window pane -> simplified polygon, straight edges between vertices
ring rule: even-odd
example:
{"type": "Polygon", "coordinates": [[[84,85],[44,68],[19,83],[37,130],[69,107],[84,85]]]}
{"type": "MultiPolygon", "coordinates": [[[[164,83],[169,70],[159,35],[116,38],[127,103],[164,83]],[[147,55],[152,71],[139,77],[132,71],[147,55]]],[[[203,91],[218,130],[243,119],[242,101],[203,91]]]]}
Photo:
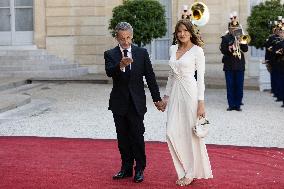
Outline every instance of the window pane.
{"type": "Polygon", "coordinates": [[[160,60],[168,60],[169,58],[169,40],[156,40],[155,43],[156,48],[155,46],[156,54],[155,52],[156,56],[155,59],[160,60]]]}
{"type": "Polygon", "coordinates": [[[0,31],[11,31],[10,20],[10,15],[9,17],[10,11],[10,9],[2,9],[4,8],[0,9],[0,31]]]}
{"type": "Polygon", "coordinates": [[[171,9],[170,11],[171,4],[172,3],[167,0],[159,0],[160,3],[164,6],[165,10],[165,15],[166,17],[170,17],[170,13],[171,9]]]}
{"type": "Polygon", "coordinates": [[[19,9],[16,9],[15,22],[15,27],[16,31],[33,31],[33,9],[29,8],[23,8],[19,9]]]}
{"type": "Polygon", "coordinates": [[[15,0],[15,6],[33,6],[33,0],[15,0]]]}
{"type": "Polygon", "coordinates": [[[165,6],[166,13],[165,15],[167,27],[167,31],[165,35],[161,38],[154,40],[154,46],[151,50],[155,52],[156,53],[152,53],[156,56],[151,58],[158,60],[168,60],[169,58],[169,48],[171,44],[171,39],[172,35],[171,28],[171,0],[159,0],[160,3],[165,6]]]}
{"type": "Polygon", "coordinates": [[[260,49],[256,49],[256,48],[252,46],[251,49],[251,56],[254,57],[264,57],[265,55],[265,50],[260,49]]]}
{"type": "Polygon", "coordinates": [[[9,7],[10,5],[10,0],[0,0],[0,7],[9,7]]]}

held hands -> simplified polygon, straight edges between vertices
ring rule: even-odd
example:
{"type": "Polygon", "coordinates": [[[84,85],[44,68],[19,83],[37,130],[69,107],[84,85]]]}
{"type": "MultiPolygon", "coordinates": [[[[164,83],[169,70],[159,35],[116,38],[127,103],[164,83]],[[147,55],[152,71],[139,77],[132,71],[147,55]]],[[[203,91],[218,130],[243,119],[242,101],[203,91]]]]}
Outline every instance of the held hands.
{"type": "Polygon", "coordinates": [[[165,95],[162,100],[163,101],[154,102],[155,105],[158,110],[164,112],[166,108],[168,102],[169,96],[167,96],[165,95]]]}
{"type": "Polygon", "coordinates": [[[158,101],[153,103],[155,104],[155,105],[158,110],[164,112],[165,111],[166,103],[165,105],[164,101],[158,101]]]}
{"type": "Polygon", "coordinates": [[[166,96],[164,96],[162,101],[154,102],[155,105],[158,110],[164,112],[166,108],[168,101],[168,99],[169,97],[165,95],[166,96]]]}
{"type": "Polygon", "coordinates": [[[129,65],[133,62],[133,59],[128,57],[123,57],[120,62],[120,68],[123,68],[129,65]]]}

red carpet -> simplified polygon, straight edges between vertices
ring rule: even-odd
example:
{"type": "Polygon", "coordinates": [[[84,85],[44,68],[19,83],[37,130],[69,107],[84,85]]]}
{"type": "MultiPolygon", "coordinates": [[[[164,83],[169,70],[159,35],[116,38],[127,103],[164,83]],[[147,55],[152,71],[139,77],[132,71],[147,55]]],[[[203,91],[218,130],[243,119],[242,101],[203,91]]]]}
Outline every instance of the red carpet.
{"type": "MultiPolygon", "coordinates": [[[[98,189],[128,189],[132,188],[147,189],[163,189],[182,188],[175,185],[176,175],[166,143],[154,142],[150,142],[146,143],[148,166],[145,171],[145,181],[139,184],[133,183],[131,178],[119,181],[112,180],[112,176],[120,167],[119,153],[117,149],[117,144],[115,140],[70,139],[56,138],[16,137],[0,137],[0,189],[36,189],[40,188],[63,189],[83,189],[87,188],[98,189]]],[[[244,188],[270,188],[277,189],[284,188],[284,149],[274,148],[262,148],[208,145],[208,151],[212,166],[214,178],[207,180],[204,179],[195,181],[192,185],[185,188],[202,188],[206,189],[211,188],[225,189],[244,188]]]]}

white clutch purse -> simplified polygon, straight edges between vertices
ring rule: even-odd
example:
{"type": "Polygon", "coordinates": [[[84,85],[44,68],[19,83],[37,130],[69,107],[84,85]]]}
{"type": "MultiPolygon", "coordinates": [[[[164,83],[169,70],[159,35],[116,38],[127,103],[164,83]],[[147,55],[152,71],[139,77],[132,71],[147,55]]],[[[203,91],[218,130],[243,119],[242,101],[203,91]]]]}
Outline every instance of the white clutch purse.
{"type": "Polygon", "coordinates": [[[208,134],[209,130],[209,122],[206,118],[202,117],[201,118],[197,118],[197,120],[196,124],[193,128],[193,131],[195,135],[201,138],[203,138],[208,134]]]}

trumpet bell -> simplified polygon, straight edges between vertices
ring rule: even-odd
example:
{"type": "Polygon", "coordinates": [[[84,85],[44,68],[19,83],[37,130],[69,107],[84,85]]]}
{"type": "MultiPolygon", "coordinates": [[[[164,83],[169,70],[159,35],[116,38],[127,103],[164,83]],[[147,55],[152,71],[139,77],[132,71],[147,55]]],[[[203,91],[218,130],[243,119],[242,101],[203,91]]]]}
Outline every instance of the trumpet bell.
{"type": "Polygon", "coordinates": [[[243,35],[241,36],[240,37],[240,43],[242,44],[246,44],[250,43],[251,39],[252,38],[248,35],[243,35]]]}
{"type": "Polygon", "coordinates": [[[192,4],[190,10],[191,8],[192,14],[192,23],[198,26],[202,26],[206,24],[209,20],[209,10],[208,8],[204,3],[200,2],[196,2],[192,4]]]}

